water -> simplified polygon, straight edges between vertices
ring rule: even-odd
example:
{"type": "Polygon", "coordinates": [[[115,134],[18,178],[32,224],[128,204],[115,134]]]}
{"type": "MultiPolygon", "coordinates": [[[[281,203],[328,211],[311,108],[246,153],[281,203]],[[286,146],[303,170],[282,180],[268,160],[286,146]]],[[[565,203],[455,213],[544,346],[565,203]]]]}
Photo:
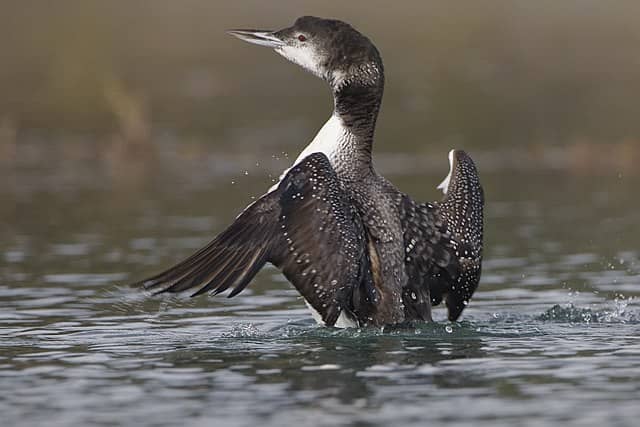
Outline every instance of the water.
{"type": "MultiPolygon", "coordinates": [[[[0,424],[10,426],[138,425],[142,426],[253,425],[475,425],[634,425],[640,415],[640,264],[637,191],[640,177],[611,171],[597,175],[551,163],[523,169],[491,152],[476,153],[487,196],[486,258],[481,286],[459,323],[446,323],[443,310],[435,311],[439,322],[411,329],[333,330],[316,327],[294,289],[272,268],[265,268],[247,290],[234,299],[178,296],[151,297],[125,284],[172,264],[206,242],[255,196],[259,195],[290,159],[270,153],[224,154],[207,145],[173,145],[159,138],[160,150],[153,156],[95,155],[95,145],[26,141],[14,162],[3,165],[0,192],[0,424]]],[[[397,168],[397,155],[380,155],[379,165],[401,188],[423,200],[439,197],[433,188],[447,171],[445,152],[439,159],[424,158],[425,168],[397,168]]]]}

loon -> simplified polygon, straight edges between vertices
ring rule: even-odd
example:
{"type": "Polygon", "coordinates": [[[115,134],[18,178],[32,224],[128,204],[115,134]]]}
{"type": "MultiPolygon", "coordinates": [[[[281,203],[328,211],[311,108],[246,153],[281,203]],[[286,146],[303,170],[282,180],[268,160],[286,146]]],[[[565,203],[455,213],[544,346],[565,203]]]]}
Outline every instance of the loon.
{"type": "Polygon", "coordinates": [[[175,266],[153,277],[134,284],[157,293],[195,289],[194,296],[210,291],[214,296],[231,288],[228,298],[239,294],[267,262],[276,266],[301,294],[319,324],[332,327],[382,326],[432,320],[432,306],[445,301],[450,322],[457,320],[477,287],[481,274],[484,198],[476,167],[470,156],[460,149],[449,152],[450,173],[439,187],[445,193],[441,202],[419,203],[400,191],[376,171],[372,163],[372,146],[376,121],[383,97],[384,75],[381,57],[373,42],[343,21],[306,16],[297,19],[293,26],[277,31],[253,30],[229,30],[229,34],[247,42],[267,47],[327,82],[333,92],[334,110],[330,118],[275,185],[238,215],[231,225],[200,250],[175,266]]]}

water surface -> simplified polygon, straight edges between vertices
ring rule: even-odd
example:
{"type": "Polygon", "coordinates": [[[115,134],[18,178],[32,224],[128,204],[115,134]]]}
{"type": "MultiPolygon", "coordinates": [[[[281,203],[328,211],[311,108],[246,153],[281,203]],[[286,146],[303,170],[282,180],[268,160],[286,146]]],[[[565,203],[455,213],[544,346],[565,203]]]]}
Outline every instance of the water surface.
{"type": "MultiPolygon", "coordinates": [[[[125,284],[167,267],[205,243],[266,187],[289,161],[286,155],[260,152],[229,156],[206,145],[177,145],[158,139],[159,149],[154,157],[95,155],[68,143],[25,141],[14,163],[3,165],[0,198],[0,412],[6,426],[137,425],[141,426],[198,425],[462,425],[633,425],[640,415],[640,310],[637,303],[640,281],[637,175],[613,172],[594,174],[556,164],[520,167],[489,152],[471,152],[477,158],[487,194],[485,262],[481,286],[459,323],[447,323],[442,309],[435,312],[438,322],[413,329],[339,330],[319,328],[313,323],[299,296],[274,268],[265,268],[247,290],[236,298],[171,296],[152,297],[125,284]]],[[[409,168],[401,155],[381,152],[379,165],[402,189],[422,200],[439,197],[433,188],[446,172],[446,159],[414,159],[409,168]]]]}

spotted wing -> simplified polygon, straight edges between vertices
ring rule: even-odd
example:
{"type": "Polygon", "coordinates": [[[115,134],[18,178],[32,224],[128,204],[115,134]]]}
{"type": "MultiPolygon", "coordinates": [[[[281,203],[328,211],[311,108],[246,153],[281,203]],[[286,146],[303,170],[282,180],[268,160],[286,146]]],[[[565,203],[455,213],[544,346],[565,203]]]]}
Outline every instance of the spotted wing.
{"type": "Polygon", "coordinates": [[[205,247],[184,261],[164,272],[140,283],[144,288],[164,292],[177,292],[189,289],[197,289],[193,296],[209,291],[216,294],[231,288],[230,298],[242,291],[265,263],[270,262],[279,268],[326,324],[332,327],[343,312],[350,319],[366,319],[371,316],[375,294],[371,278],[365,233],[358,214],[341,188],[335,172],[324,154],[316,153],[307,157],[287,173],[275,190],[265,195],[251,205],[224,231],[205,247]]]}
{"type": "Polygon", "coordinates": [[[432,285],[437,282],[450,283],[456,280],[460,273],[460,266],[455,255],[455,242],[446,224],[437,207],[431,204],[418,204],[407,196],[403,196],[400,206],[400,211],[405,249],[405,266],[408,277],[408,282],[403,291],[403,300],[405,304],[405,311],[408,319],[431,320],[431,308],[433,297],[431,293],[432,285]]]}
{"type": "Polygon", "coordinates": [[[483,232],[483,214],[484,196],[475,165],[470,157],[463,150],[452,150],[450,154],[451,172],[440,187],[446,193],[440,204],[417,204],[406,196],[402,204],[405,246],[407,254],[406,263],[410,281],[405,291],[405,305],[414,310],[426,310],[425,298],[429,296],[432,305],[438,305],[444,300],[447,306],[449,320],[454,321],[458,319],[477,287],[479,282],[481,271],[483,232]]]}
{"type": "Polygon", "coordinates": [[[438,303],[444,298],[448,307],[450,320],[457,319],[471,298],[478,286],[481,274],[482,253],[483,247],[483,222],[484,192],[480,183],[478,171],[471,157],[465,152],[461,150],[453,150],[450,154],[451,170],[445,191],[445,195],[439,207],[440,212],[455,239],[456,244],[454,254],[460,266],[460,274],[452,282],[440,279],[433,281],[431,289],[433,303],[438,303]]]}
{"type": "Polygon", "coordinates": [[[342,311],[354,319],[367,319],[372,312],[375,295],[367,250],[367,238],[359,214],[341,188],[338,178],[325,155],[317,153],[306,158],[303,163],[293,168],[287,175],[279,187],[281,207],[277,235],[279,242],[270,252],[270,261],[280,268],[312,307],[319,313],[326,324],[333,325],[342,311]]]}

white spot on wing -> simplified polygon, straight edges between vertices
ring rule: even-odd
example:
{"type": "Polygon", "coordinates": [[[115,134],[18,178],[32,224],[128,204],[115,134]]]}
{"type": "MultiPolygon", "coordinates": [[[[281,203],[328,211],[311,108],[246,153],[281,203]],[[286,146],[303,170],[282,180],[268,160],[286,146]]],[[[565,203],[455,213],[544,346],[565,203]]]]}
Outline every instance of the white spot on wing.
{"type": "Polygon", "coordinates": [[[450,169],[448,174],[445,178],[437,187],[437,189],[440,189],[445,195],[447,194],[449,185],[453,170],[453,159],[454,151],[456,151],[452,149],[448,154],[449,162],[450,169]]]}

